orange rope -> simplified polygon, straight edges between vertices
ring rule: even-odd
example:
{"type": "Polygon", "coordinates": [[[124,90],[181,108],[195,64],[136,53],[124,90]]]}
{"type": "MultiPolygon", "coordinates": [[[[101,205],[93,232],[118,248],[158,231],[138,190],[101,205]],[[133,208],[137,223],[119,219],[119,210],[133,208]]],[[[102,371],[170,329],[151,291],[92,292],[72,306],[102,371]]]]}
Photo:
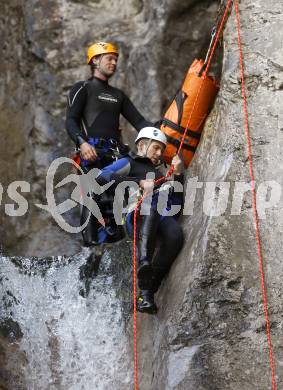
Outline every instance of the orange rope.
{"type": "Polygon", "coordinates": [[[275,366],[273,358],[273,351],[271,337],[268,309],[266,289],[265,282],[265,276],[263,264],[262,246],[261,241],[260,235],[259,220],[257,210],[255,184],[253,167],[253,163],[251,143],[249,127],[249,120],[247,106],[246,87],[245,89],[244,69],[243,56],[241,40],[240,22],[238,2],[239,1],[235,0],[236,20],[238,35],[238,43],[240,64],[240,68],[242,89],[243,105],[245,120],[245,131],[247,140],[248,148],[249,170],[250,172],[251,184],[253,213],[255,225],[257,248],[259,260],[259,265],[261,277],[261,285],[264,304],[264,309],[266,324],[267,337],[269,348],[269,356],[272,380],[272,389],[276,390],[275,371],[275,366]]]}

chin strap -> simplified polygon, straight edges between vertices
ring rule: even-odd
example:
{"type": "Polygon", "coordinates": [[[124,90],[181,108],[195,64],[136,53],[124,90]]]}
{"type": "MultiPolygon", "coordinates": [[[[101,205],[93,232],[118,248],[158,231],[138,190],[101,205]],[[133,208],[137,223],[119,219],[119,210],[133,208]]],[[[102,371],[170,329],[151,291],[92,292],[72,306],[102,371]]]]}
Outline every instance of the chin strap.
{"type": "Polygon", "coordinates": [[[99,55],[99,58],[95,59],[97,60],[97,63],[94,63],[93,61],[94,67],[94,68],[100,71],[101,71],[100,69],[100,65],[102,58],[103,54],[99,55]]]}
{"type": "Polygon", "coordinates": [[[146,149],[144,153],[143,152],[143,157],[147,157],[148,150],[152,141],[152,138],[151,138],[149,139],[148,140],[148,141],[146,149]]]}

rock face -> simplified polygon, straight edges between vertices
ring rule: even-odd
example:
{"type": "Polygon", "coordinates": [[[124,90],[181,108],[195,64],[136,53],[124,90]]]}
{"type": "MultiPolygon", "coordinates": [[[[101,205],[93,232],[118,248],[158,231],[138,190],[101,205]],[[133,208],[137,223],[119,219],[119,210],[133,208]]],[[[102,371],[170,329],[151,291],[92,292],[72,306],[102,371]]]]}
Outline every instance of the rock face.
{"type": "MultiPolygon", "coordinates": [[[[156,297],[160,312],[154,317],[139,314],[138,321],[140,388],[146,390],[219,390],[251,390],[271,388],[271,380],[257,249],[250,190],[241,199],[239,182],[250,183],[241,93],[235,14],[233,10],[228,21],[224,36],[224,52],[220,92],[213,111],[208,120],[196,155],[187,172],[188,194],[192,196],[196,178],[204,185],[197,190],[193,209],[187,201],[182,222],[186,237],[185,245],[156,297]],[[226,208],[225,191],[229,195],[226,208]]],[[[87,69],[82,65],[83,53],[82,47],[106,35],[121,47],[120,77],[112,81],[129,93],[141,111],[153,120],[158,118],[170,96],[180,83],[185,69],[200,49],[206,47],[211,18],[216,12],[217,4],[213,2],[174,1],[148,2],[137,1],[77,2],[48,1],[33,0],[23,7],[16,0],[4,6],[1,18],[6,23],[1,71],[5,76],[1,83],[1,131],[7,138],[1,154],[8,157],[1,166],[4,184],[15,178],[29,178],[34,185],[29,202],[41,200],[45,172],[51,159],[70,149],[63,128],[64,95],[74,82],[87,76],[87,69]],[[17,164],[8,165],[9,159],[17,160],[17,164]],[[17,60],[11,60],[12,47],[17,60]]],[[[98,273],[94,262],[89,262],[84,252],[73,258],[66,257],[42,260],[42,266],[33,268],[31,259],[1,258],[1,281],[3,293],[1,316],[1,359],[3,363],[1,384],[4,389],[91,389],[118,389],[133,388],[132,347],[131,290],[128,282],[130,254],[127,247],[121,248],[123,255],[115,250],[105,252],[98,273]]],[[[258,0],[241,2],[240,6],[250,128],[264,264],[276,374],[277,387],[282,388],[282,294],[282,222],[280,192],[282,177],[282,72],[283,66],[281,4],[258,0]]],[[[53,239],[52,250],[63,254],[75,251],[79,244],[52,225],[50,217],[31,210],[24,222],[4,218],[5,232],[15,228],[15,236],[6,235],[6,242],[16,251],[51,253],[47,239],[53,239]]]]}
{"type": "MultiPolygon", "coordinates": [[[[250,193],[245,194],[239,214],[235,207],[238,197],[237,182],[250,183],[241,93],[235,12],[229,18],[224,38],[224,59],[220,93],[216,105],[203,134],[202,141],[192,164],[188,170],[188,192],[192,191],[193,178],[198,177],[198,181],[204,183],[203,189],[197,189],[193,212],[183,218],[183,224],[186,234],[186,243],[159,294],[157,301],[160,307],[157,317],[140,321],[140,369],[142,377],[142,389],[260,389],[271,388],[271,376],[269,366],[269,352],[266,335],[260,276],[250,193]],[[226,211],[217,216],[216,201],[208,204],[208,198],[224,199],[224,184],[216,186],[212,183],[231,183],[226,211]],[[146,343],[147,349],[141,347],[146,343]],[[149,335],[153,335],[150,343],[149,335]]],[[[282,201],[278,202],[282,180],[282,78],[283,52],[279,37],[274,37],[274,31],[280,31],[282,42],[282,11],[271,11],[271,5],[260,0],[255,2],[240,2],[243,48],[246,67],[247,96],[257,195],[263,256],[276,369],[278,389],[283,385],[282,370],[282,278],[283,268],[280,260],[282,251],[282,201]],[[269,207],[273,203],[277,206],[264,210],[264,206],[269,207]],[[271,193],[267,193],[268,183],[271,193]]],[[[221,206],[220,200],[217,205],[219,210],[221,206]]]]}

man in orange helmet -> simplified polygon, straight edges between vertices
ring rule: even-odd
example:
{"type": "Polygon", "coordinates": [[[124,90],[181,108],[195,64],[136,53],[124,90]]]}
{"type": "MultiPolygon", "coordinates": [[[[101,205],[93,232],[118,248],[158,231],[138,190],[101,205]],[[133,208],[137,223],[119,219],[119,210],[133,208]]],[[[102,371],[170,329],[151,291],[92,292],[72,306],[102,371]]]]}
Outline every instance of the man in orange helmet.
{"type": "MultiPolygon", "coordinates": [[[[89,46],[87,54],[87,63],[91,68],[91,78],[85,81],[80,81],[73,86],[68,97],[68,103],[66,119],[66,128],[70,137],[80,151],[81,159],[81,165],[85,172],[95,167],[101,169],[114,161],[117,157],[117,152],[123,155],[123,146],[120,141],[119,119],[121,114],[129,121],[134,128],[138,131],[144,127],[153,125],[150,122],[146,121],[123,91],[109,85],[108,80],[115,74],[119,55],[118,50],[113,44],[104,42],[99,42],[89,46]]],[[[98,238],[98,224],[95,218],[91,215],[88,225],[82,232],[84,243],[88,246],[99,243],[103,241],[113,242],[120,238],[114,223],[112,223],[112,230],[108,227],[107,233],[98,238]]],[[[81,225],[85,222],[88,217],[89,211],[83,206],[81,216],[81,225]]]]}

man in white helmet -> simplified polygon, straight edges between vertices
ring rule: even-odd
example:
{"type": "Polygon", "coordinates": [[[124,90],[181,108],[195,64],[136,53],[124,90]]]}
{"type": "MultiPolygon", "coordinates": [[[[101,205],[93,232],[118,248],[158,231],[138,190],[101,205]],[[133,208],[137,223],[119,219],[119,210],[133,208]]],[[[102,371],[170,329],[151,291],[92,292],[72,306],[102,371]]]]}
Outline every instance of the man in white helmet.
{"type": "MultiPolygon", "coordinates": [[[[162,163],[162,155],[166,147],[167,140],[165,134],[157,128],[149,126],[142,129],[139,133],[136,139],[137,153],[130,152],[129,154],[103,169],[97,179],[97,181],[101,186],[114,180],[113,187],[124,181],[137,183],[144,193],[150,193],[154,188],[154,194],[150,206],[150,212],[145,215],[140,215],[138,219],[138,284],[140,291],[137,300],[137,309],[141,312],[145,312],[151,314],[155,314],[157,309],[154,299],[154,295],[157,291],[164,277],[168,272],[173,262],[180,250],[183,244],[183,235],[182,230],[176,219],[177,216],[165,216],[171,204],[177,204],[182,205],[182,193],[171,191],[168,200],[168,205],[162,216],[157,210],[158,199],[161,193],[155,186],[154,179],[148,179],[147,176],[154,173],[155,180],[163,177],[164,172],[159,171],[162,163]],[[157,249],[155,248],[158,240],[160,243],[157,249]]],[[[183,183],[183,164],[179,156],[175,156],[172,161],[173,169],[173,180],[183,183]]],[[[126,222],[126,226],[129,233],[133,234],[133,211],[127,215],[126,222]]]]}

